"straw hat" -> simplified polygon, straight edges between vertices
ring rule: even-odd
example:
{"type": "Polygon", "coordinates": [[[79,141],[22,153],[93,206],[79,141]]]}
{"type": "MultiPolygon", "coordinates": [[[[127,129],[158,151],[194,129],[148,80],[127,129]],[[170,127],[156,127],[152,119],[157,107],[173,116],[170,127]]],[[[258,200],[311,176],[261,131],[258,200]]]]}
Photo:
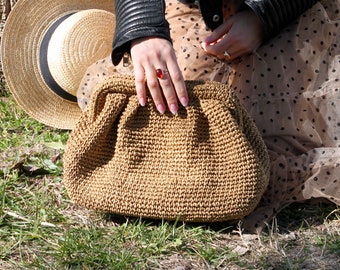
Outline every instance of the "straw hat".
{"type": "Polygon", "coordinates": [[[6,22],[2,39],[1,50],[3,70],[8,86],[16,101],[30,116],[43,123],[50,126],[63,129],[72,129],[80,115],[81,111],[77,103],[76,94],[81,80],[88,66],[98,60],[110,55],[112,48],[112,41],[115,27],[114,0],[20,0],[15,5],[6,22]]]}

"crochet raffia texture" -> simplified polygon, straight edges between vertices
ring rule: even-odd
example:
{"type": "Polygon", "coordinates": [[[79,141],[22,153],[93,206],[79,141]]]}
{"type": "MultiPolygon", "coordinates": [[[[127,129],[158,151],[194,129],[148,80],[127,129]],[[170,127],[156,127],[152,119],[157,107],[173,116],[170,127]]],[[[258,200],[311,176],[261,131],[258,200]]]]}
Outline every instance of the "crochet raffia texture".
{"type": "Polygon", "coordinates": [[[235,94],[225,85],[216,82],[186,81],[190,102],[186,108],[181,107],[177,115],[158,113],[150,97],[145,107],[139,106],[133,77],[116,75],[108,78],[96,88],[88,108],[81,116],[70,136],[64,154],[64,183],[70,197],[76,203],[91,209],[106,211],[123,215],[162,219],[206,222],[239,219],[250,213],[257,205],[268,184],[269,158],[263,141],[253,121],[241,105],[235,94]]]}

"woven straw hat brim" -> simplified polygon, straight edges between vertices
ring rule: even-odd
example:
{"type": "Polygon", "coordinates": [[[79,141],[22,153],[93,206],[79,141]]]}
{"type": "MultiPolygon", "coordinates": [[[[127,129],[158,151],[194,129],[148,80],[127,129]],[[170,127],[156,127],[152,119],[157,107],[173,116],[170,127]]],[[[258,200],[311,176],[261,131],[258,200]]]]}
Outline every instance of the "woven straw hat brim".
{"type": "Polygon", "coordinates": [[[78,12],[69,17],[60,24],[51,37],[48,48],[47,59],[50,71],[54,79],[66,92],[70,93],[74,96],[76,96],[79,85],[88,67],[95,62],[111,54],[112,48],[112,43],[115,25],[115,15],[107,11],[96,9],[91,9],[78,12]]]}
{"type": "MultiPolygon", "coordinates": [[[[88,9],[99,9],[108,11],[113,13],[114,9],[114,1],[110,0],[93,1],[85,0],[21,0],[16,3],[6,22],[1,43],[1,51],[3,70],[7,84],[15,100],[30,116],[43,123],[50,126],[62,129],[72,129],[80,116],[81,111],[76,101],[69,101],[54,93],[45,82],[40,69],[40,47],[43,39],[46,33],[53,23],[65,15],[88,9]]],[[[88,66],[84,66],[85,71],[88,66]]]]}

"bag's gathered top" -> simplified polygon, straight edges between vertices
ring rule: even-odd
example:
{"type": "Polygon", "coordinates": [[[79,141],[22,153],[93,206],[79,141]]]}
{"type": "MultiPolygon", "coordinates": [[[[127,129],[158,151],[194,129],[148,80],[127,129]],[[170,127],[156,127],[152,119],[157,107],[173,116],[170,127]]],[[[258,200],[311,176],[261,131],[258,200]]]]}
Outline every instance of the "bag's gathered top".
{"type": "Polygon", "coordinates": [[[236,96],[228,86],[216,82],[186,81],[190,102],[186,108],[181,107],[175,116],[169,113],[163,115],[158,113],[150,97],[146,106],[140,106],[136,94],[134,79],[129,76],[111,76],[97,86],[88,108],[81,116],[68,141],[64,156],[64,183],[70,196],[75,202],[88,208],[125,215],[153,218],[176,219],[188,221],[220,221],[242,218],[253,210],[258,203],[268,184],[269,158],[263,141],[254,123],[242,106],[236,96]]]}

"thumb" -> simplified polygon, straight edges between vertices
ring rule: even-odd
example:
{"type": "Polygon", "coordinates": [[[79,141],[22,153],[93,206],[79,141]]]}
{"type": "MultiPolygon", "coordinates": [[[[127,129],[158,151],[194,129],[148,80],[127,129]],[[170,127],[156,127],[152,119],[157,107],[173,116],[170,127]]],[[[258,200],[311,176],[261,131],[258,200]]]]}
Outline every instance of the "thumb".
{"type": "Polygon", "coordinates": [[[208,45],[211,45],[218,42],[221,38],[222,39],[225,34],[230,30],[231,26],[232,25],[230,21],[226,21],[215,29],[216,30],[212,31],[211,35],[207,36],[202,42],[208,45]]]}

